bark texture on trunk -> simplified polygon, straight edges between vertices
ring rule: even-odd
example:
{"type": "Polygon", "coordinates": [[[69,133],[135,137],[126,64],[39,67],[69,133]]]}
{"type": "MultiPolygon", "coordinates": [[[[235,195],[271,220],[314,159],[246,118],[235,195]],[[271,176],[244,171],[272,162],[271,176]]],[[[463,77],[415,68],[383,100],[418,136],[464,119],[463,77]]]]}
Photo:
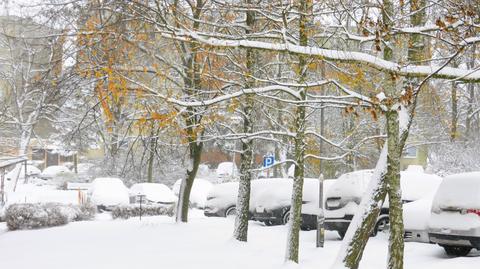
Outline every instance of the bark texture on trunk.
{"type": "Polygon", "coordinates": [[[387,192],[389,200],[389,208],[390,230],[389,244],[388,269],[403,269],[404,238],[403,240],[404,232],[402,204],[400,181],[400,155],[401,153],[399,141],[399,119],[398,112],[394,109],[386,112],[387,122],[388,146],[387,169],[386,179],[387,185],[387,192]]]}
{"type": "MultiPolygon", "coordinates": [[[[241,139],[242,151],[240,157],[240,178],[236,209],[237,214],[235,220],[234,237],[236,240],[246,242],[248,239],[248,228],[249,210],[252,174],[254,139],[241,139]]],[[[245,102],[243,108],[243,132],[246,134],[253,133],[253,129],[254,119],[253,121],[255,95],[247,95],[245,98],[245,102]]],[[[248,76],[254,73],[256,55],[254,50],[250,49],[246,49],[246,70],[247,74],[246,83],[246,87],[251,89],[256,83],[248,76]]],[[[247,11],[246,16],[247,34],[249,34],[254,26],[255,20],[255,13],[252,11],[247,11]]],[[[251,3],[251,0],[246,0],[247,5],[251,3]]]]}
{"type": "Polygon", "coordinates": [[[176,218],[176,222],[188,222],[189,202],[190,195],[191,191],[198,168],[200,163],[200,159],[203,146],[203,143],[198,143],[194,141],[189,144],[189,156],[190,166],[187,170],[187,174],[185,179],[183,179],[181,185],[179,193],[179,199],[177,205],[176,218]]]}
{"type": "MultiPolygon", "coordinates": [[[[288,233],[286,254],[285,261],[292,261],[298,264],[299,250],[299,239],[301,223],[301,215],[304,177],[304,169],[305,161],[304,161],[306,146],[305,136],[306,118],[306,107],[300,104],[296,107],[294,127],[296,132],[295,143],[295,165],[294,178],[291,202],[290,217],[288,225],[288,233]]],[[[300,46],[308,46],[309,30],[309,15],[312,10],[313,0],[303,0],[299,2],[299,10],[300,14],[299,21],[299,28],[300,46]]],[[[306,68],[308,59],[304,56],[299,56],[299,62],[297,72],[300,84],[306,81],[307,72],[306,68]]],[[[305,87],[299,90],[300,97],[300,101],[305,101],[307,96],[305,87]]]]}

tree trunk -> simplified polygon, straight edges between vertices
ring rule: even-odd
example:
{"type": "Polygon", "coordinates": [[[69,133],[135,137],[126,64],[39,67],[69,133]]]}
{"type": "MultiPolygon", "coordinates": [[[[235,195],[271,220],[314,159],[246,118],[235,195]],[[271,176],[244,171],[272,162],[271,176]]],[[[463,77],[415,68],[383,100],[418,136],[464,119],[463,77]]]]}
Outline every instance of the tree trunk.
{"type": "MultiPolygon", "coordinates": [[[[295,167],[291,205],[288,232],[286,260],[298,263],[299,247],[299,230],[300,232],[302,217],[301,219],[302,199],[303,193],[304,171],[305,141],[305,106],[299,106],[296,111],[297,116],[295,120],[295,129],[297,133],[295,140],[295,160],[296,162],[295,167]]],[[[305,96],[305,91],[302,91],[302,96],[305,96]]]]}
{"type": "Polygon", "coordinates": [[[152,129],[150,134],[149,145],[149,157],[147,167],[147,182],[153,183],[153,174],[154,160],[157,143],[158,136],[159,132],[157,131],[155,135],[154,129],[154,125],[153,123],[151,127],[152,129]]]}
{"type": "MultiPolygon", "coordinates": [[[[475,84],[473,83],[469,83],[467,87],[468,93],[469,94],[468,101],[467,111],[466,124],[465,122],[466,128],[466,135],[467,139],[471,139],[472,124],[473,118],[474,120],[474,115],[472,115],[473,111],[473,105],[475,101],[475,84]]],[[[469,69],[473,69],[475,65],[475,57],[476,47],[474,44],[471,49],[470,61],[467,64],[469,69]]]]}
{"type": "Polygon", "coordinates": [[[388,144],[385,143],[368,187],[362,199],[359,209],[354,216],[343,241],[342,248],[333,268],[344,268],[357,269],[363,254],[364,249],[373,230],[386,194],[385,182],[384,178],[387,170],[387,158],[388,144]]]}
{"type": "MultiPolygon", "coordinates": [[[[242,141],[242,148],[240,168],[240,179],[239,186],[236,209],[237,213],[235,223],[234,233],[234,237],[236,240],[246,242],[248,238],[248,230],[249,210],[250,198],[251,186],[253,153],[253,140],[249,139],[248,141],[242,141]]],[[[244,130],[250,132],[252,128],[250,120],[244,119],[244,130]]],[[[248,98],[254,98],[249,96],[248,98]]]]}
{"type": "MultiPolygon", "coordinates": [[[[306,146],[305,138],[306,118],[306,106],[299,104],[296,109],[295,114],[295,130],[296,134],[295,141],[295,166],[293,186],[291,202],[290,217],[288,225],[288,233],[286,255],[286,261],[292,261],[298,264],[299,250],[299,233],[301,226],[301,215],[304,177],[304,161],[306,146]]],[[[303,0],[299,2],[299,10],[300,14],[299,21],[299,28],[300,46],[308,46],[309,28],[308,26],[309,20],[308,16],[312,10],[313,0],[303,0]]],[[[306,82],[306,77],[307,57],[300,55],[297,74],[300,84],[306,82]]],[[[305,87],[299,90],[300,97],[300,101],[305,101],[307,96],[305,87]]]]}
{"type": "Polygon", "coordinates": [[[404,238],[403,240],[404,232],[403,217],[401,191],[400,180],[400,154],[402,151],[399,146],[399,119],[397,110],[393,109],[386,113],[387,121],[388,149],[386,183],[387,181],[387,190],[389,201],[390,236],[389,241],[388,269],[403,269],[404,238]]]}
{"type": "MultiPolygon", "coordinates": [[[[249,210],[252,174],[254,139],[241,139],[242,151],[240,157],[240,179],[239,186],[236,209],[237,214],[236,216],[234,232],[234,237],[236,240],[246,242],[248,238],[248,230],[249,210]]],[[[255,97],[254,95],[247,95],[245,98],[245,104],[243,107],[243,132],[246,134],[253,133],[253,112],[255,97]]],[[[251,49],[246,49],[246,88],[253,88],[255,84],[250,75],[254,73],[255,59],[255,51],[251,49]]],[[[255,20],[255,15],[253,11],[246,11],[246,22],[247,28],[246,33],[249,34],[254,26],[255,20]]],[[[249,5],[251,1],[250,0],[246,0],[246,4],[249,5]]]]}
{"type": "Polygon", "coordinates": [[[189,202],[190,195],[191,191],[198,168],[200,163],[200,159],[203,146],[202,142],[191,141],[189,144],[189,167],[187,170],[187,174],[185,179],[183,179],[181,185],[179,193],[179,199],[177,205],[176,222],[188,222],[189,202]]]}
{"type": "Polygon", "coordinates": [[[451,85],[451,122],[450,135],[450,139],[452,142],[455,141],[458,136],[458,132],[457,128],[458,124],[458,106],[457,87],[458,87],[456,82],[452,82],[451,85]]]}

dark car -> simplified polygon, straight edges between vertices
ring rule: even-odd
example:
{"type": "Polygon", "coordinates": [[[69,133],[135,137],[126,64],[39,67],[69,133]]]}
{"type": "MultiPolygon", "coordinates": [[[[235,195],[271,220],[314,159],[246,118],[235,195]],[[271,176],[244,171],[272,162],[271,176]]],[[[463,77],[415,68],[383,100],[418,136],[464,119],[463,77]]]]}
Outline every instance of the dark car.
{"type": "MultiPolygon", "coordinates": [[[[373,174],[373,170],[361,170],[344,174],[338,178],[334,184],[327,193],[325,205],[325,229],[337,231],[340,237],[343,238],[359,205],[373,174]]],[[[404,203],[415,201],[427,196],[436,190],[441,183],[442,179],[436,175],[424,173],[421,167],[401,172],[401,179],[402,199],[404,203]]],[[[383,204],[372,235],[376,235],[380,231],[389,229],[389,210],[388,201],[383,204]]],[[[408,235],[414,231],[407,231],[408,235]]]]}
{"type": "MultiPolygon", "coordinates": [[[[260,193],[255,199],[255,209],[253,213],[252,219],[263,222],[266,226],[275,225],[282,225],[288,223],[290,218],[291,202],[293,179],[284,179],[281,181],[272,182],[272,186],[260,193]]],[[[319,180],[310,178],[304,178],[304,190],[302,200],[302,223],[301,228],[304,230],[316,229],[317,225],[317,217],[320,212],[318,200],[319,180]]],[[[324,190],[327,189],[330,184],[331,180],[324,180],[324,190]]]]}
{"type": "MultiPolygon", "coordinates": [[[[207,196],[207,199],[204,210],[204,215],[210,217],[214,216],[221,217],[236,216],[236,207],[238,192],[239,182],[228,182],[214,185],[207,196]]],[[[250,210],[251,214],[253,212],[255,203],[255,197],[257,197],[257,193],[262,192],[264,188],[268,188],[274,184],[273,182],[282,181],[286,179],[272,178],[267,179],[257,179],[251,181],[250,210]]]]}

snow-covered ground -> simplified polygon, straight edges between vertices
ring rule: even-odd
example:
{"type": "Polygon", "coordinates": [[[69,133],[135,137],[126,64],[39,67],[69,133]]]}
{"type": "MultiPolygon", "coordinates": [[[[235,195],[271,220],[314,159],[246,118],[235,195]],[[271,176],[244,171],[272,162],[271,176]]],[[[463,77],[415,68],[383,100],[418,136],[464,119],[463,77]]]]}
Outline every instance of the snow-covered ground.
{"type": "MultiPolygon", "coordinates": [[[[227,268],[232,269],[239,268],[328,268],[335,258],[341,243],[335,233],[327,232],[326,248],[321,249],[315,248],[315,231],[301,232],[300,266],[285,266],[283,262],[286,234],[286,226],[267,227],[257,222],[251,222],[248,243],[239,243],[231,239],[233,228],[233,219],[217,218],[205,218],[200,210],[191,211],[189,224],[175,224],[172,217],[147,217],[142,219],[112,220],[105,214],[100,215],[93,221],[71,223],[65,226],[36,230],[7,232],[4,223],[0,224],[0,268],[11,269],[35,268],[40,269],[111,268],[115,269],[146,268],[189,269],[203,268],[214,269],[227,268]]],[[[434,245],[415,243],[405,243],[405,268],[414,269],[432,268],[439,269],[471,269],[480,267],[480,252],[472,251],[468,257],[458,258],[451,258],[445,255],[443,249],[434,245]]],[[[367,246],[361,268],[386,268],[387,236],[382,234],[370,240],[367,246]]]]}

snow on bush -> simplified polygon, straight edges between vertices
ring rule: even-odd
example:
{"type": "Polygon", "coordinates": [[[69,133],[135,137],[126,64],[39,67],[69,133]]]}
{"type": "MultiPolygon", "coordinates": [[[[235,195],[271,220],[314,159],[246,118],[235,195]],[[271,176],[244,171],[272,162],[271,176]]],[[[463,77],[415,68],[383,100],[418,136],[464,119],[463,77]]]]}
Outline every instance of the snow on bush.
{"type": "Polygon", "coordinates": [[[113,219],[121,218],[123,219],[127,219],[132,217],[136,217],[140,216],[140,212],[144,216],[157,216],[161,215],[174,216],[175,205],[168,206],[154,205],[142,205],[140,209],[140,204],[132,204],[130,205],[123,205],[115,206],[112,210],[112,215],[113,219]]]}
{"type": "Polygon", "coordinates": [[[81,206],[71,205],[67,205],[56,203],[44,203],[46,204],[37,203],[35,204],[13,204],[8,207],[5,212],[5,219],[7,223],[7,227],[11,230],[24,229],[33,229],[47,227],[57,226],[66,224],[71,221],[76,221],[92,219],[95,213],[95,208],[90,205],[81,206]]]}
{"type": "Polygon", "coordinates": [[[50,166],[44,169],[40,176],[43,178],[52,178],[60,176],[64,176],[71,175],[72,173],[67,167],[63,166],[53,165],[55,166],[50,166]]]}

